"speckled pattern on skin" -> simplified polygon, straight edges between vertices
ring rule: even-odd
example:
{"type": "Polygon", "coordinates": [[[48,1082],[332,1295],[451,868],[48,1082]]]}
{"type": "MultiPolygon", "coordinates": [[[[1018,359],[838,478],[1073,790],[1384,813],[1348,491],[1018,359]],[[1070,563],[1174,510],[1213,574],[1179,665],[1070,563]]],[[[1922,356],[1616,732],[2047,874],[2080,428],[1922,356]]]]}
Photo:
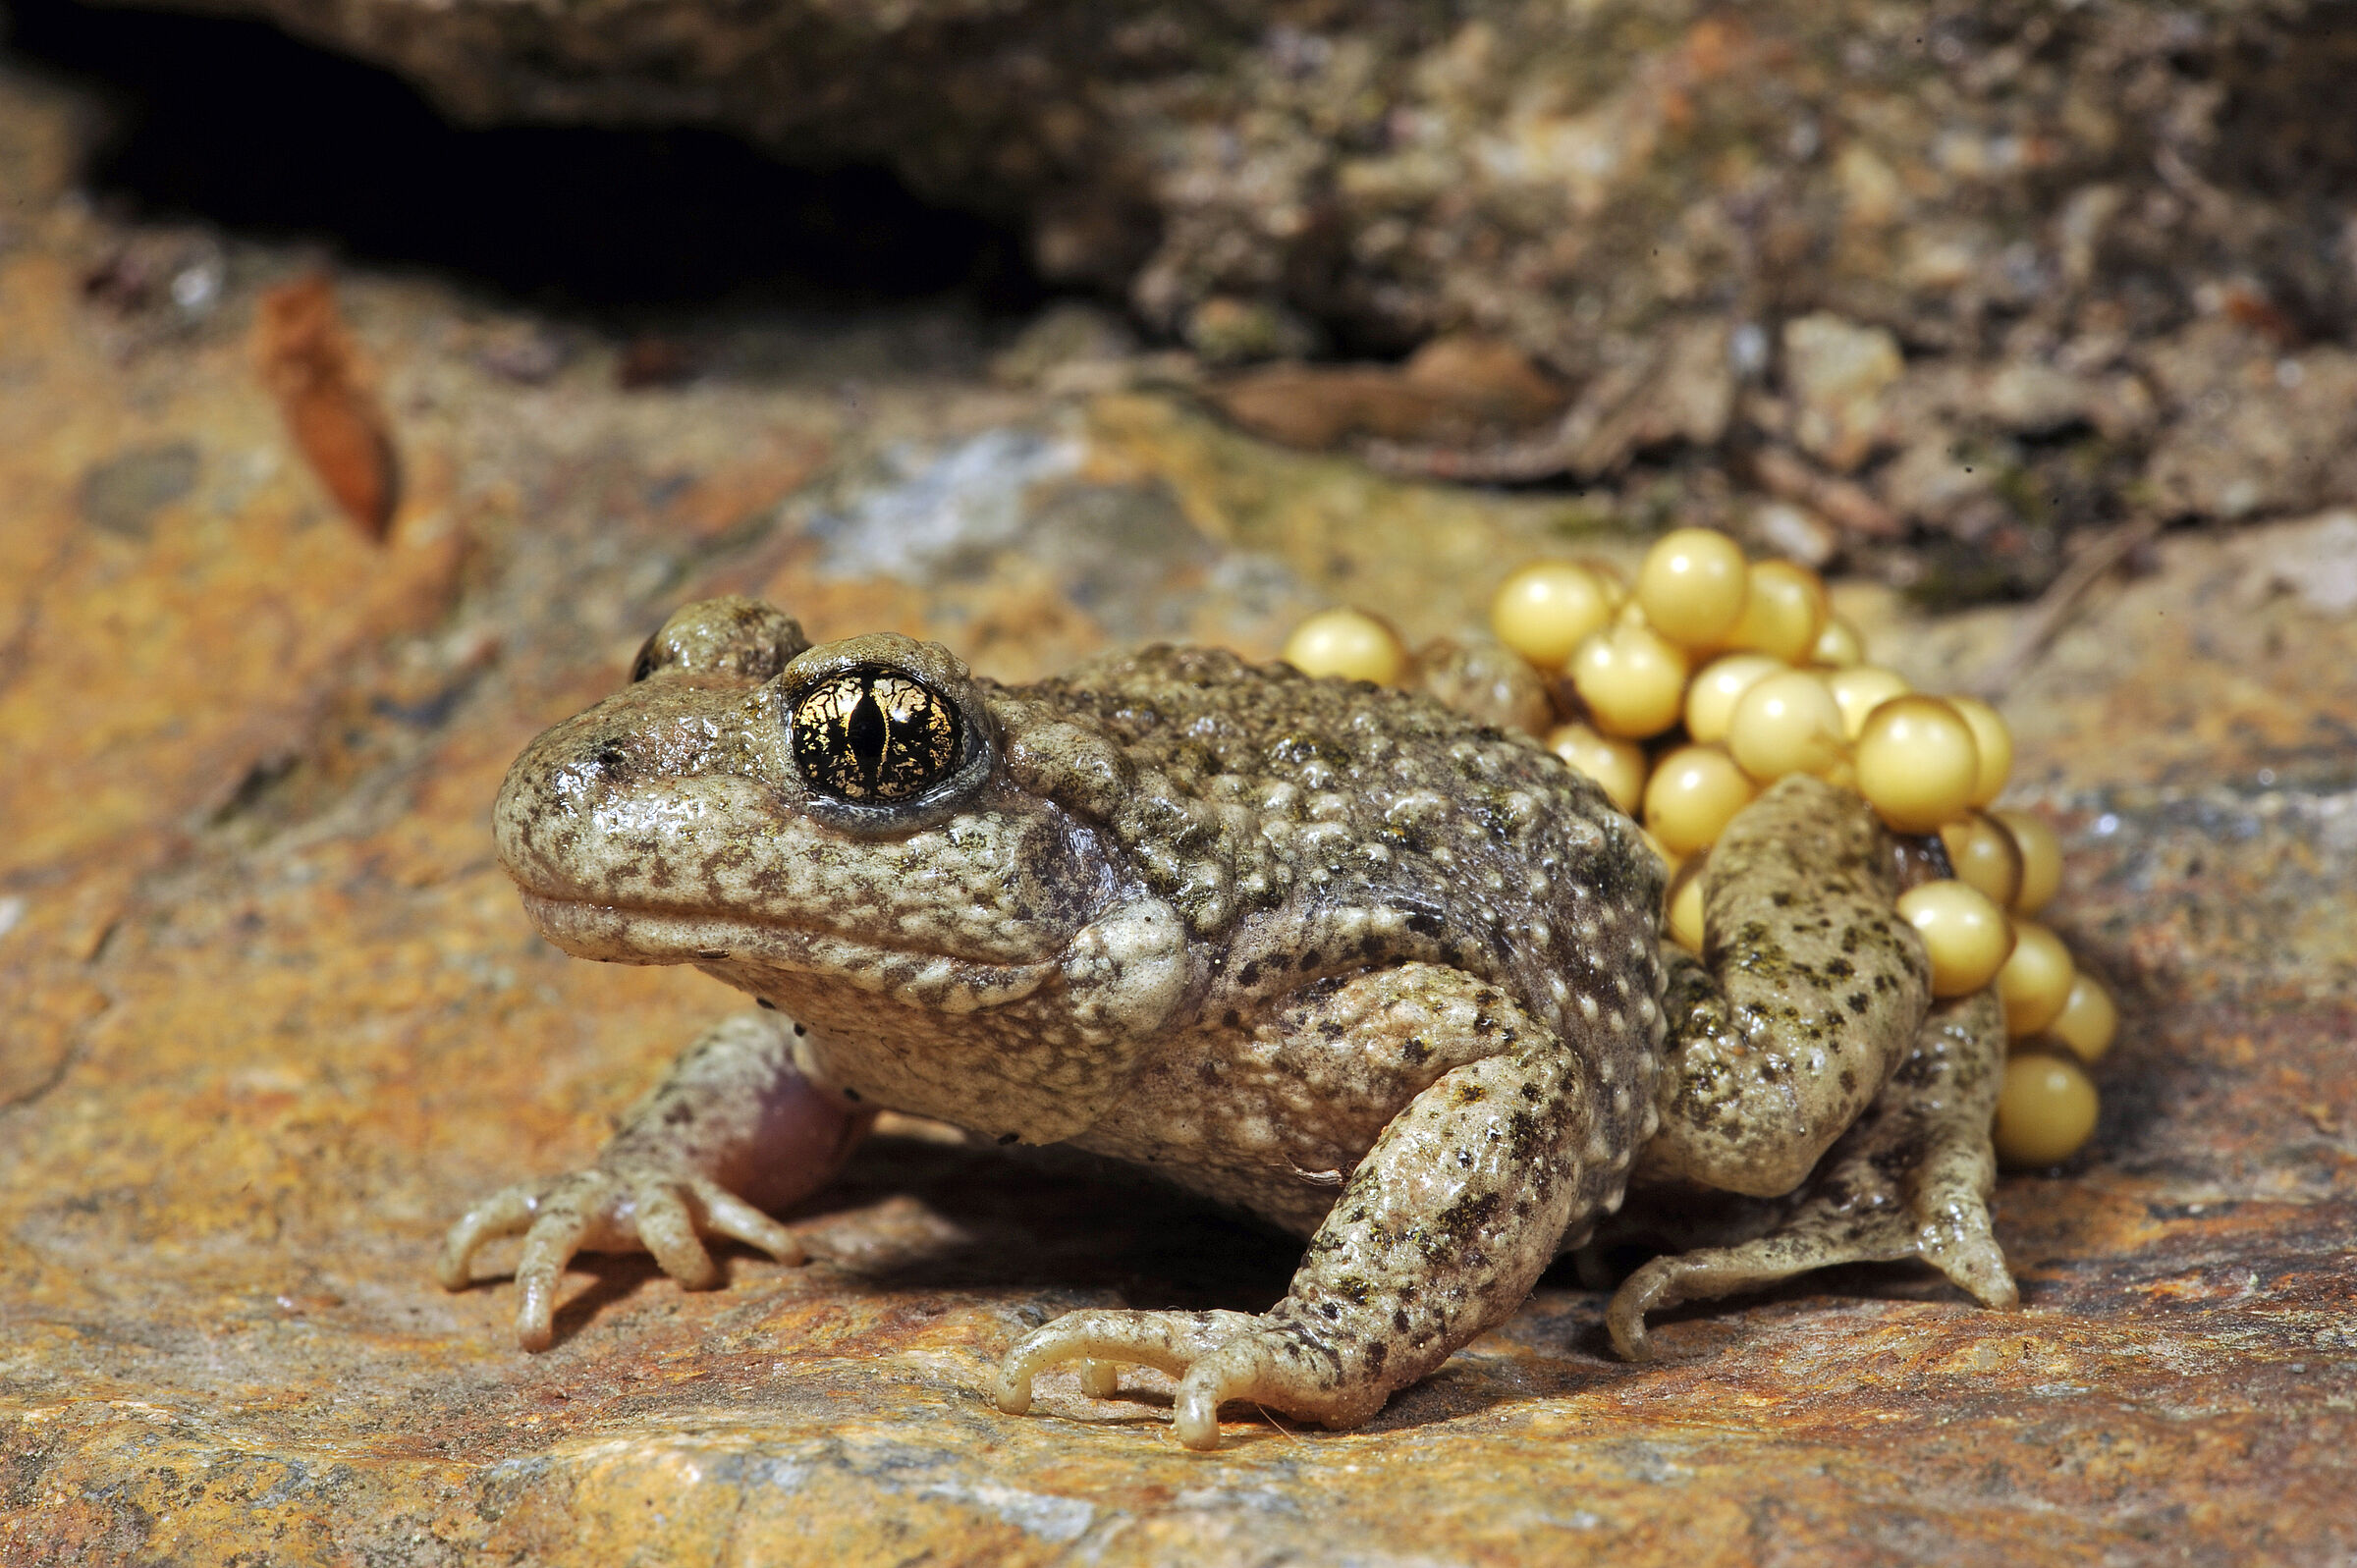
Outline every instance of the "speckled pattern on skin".
{"type": "Polygon", "coordinates": [[[1705,894],[1706,953],[1701,961],[1679,952],[1672,958],[1666,1007],[1672,1021],[1674,1057],[1663,1097],[1668,1122],[1645,1154],[1647,1175],[1686,1176],[1710,1186],[1766,1198],[1791,1191],[1880,1089],[1929,1002],[1930,971],[1921,942],[1894,909],[1898,879],[1889,837],[1855,793],[1796,775],[1768,789],[1710,848],[1705,894]]]}
{"type": "Polygon", "coordinates": [[[700,1040],[587,1172],[502,1192],[453,1227],[441,1273],[462,1284],[482,1240],[521,1230],[519,1339],[545,1345],[557,1277],[576,1248],[642,1245],[686,1285],[714,1278],[699,1231],[799,1257],[791,1233],[764,1214],[822,1185],[880,1106],[943,1119],[1001,1142],[1061,1143],[1132,1162],[1309,1238],[1289,1294],[1265,1315],[1090,1311],[1057,1319],[1009,1353],[996,1397],[1019,1414],[1040,1370],[1073,1360],[1096,1392],[1124,1361],[1171,1371],[1181,1440],[1216,1447],[1220,1404],[1241,1398],[1340,1427],[1354,1424],[1517,1306],[1548,1262],[1618,1209],[1642,1155],[1650,1194],[1716,1189],[1754,1197],[1735,1247],[1657,1264],[1624,1286],[1613,1322],[1623,1350],[1644,1354],[1643,1310],[1862,1256],[1946,1255],[1987,1285],[1987,1105],[2000,1030],[1951,1006],[1927,1025],[1921,944],[1892,911],[1891,843],[1854,794],[1799,780],[1773,788],[1730,829],[1708,869],[1709,964],[1664,964],[1661,863],[1594,785],[1534,745],[1419,695],[1246,665],[1226,652],[1156,647],[1021,688],[975,679],[943,648],[881,634],[809,649],[795,624],[768,606],[727,599],[686,607],[650,640],[624,691],[537,738],[510,772],[494,815],[500,854],[543,933],[573,953],[623,962],[690,962],[769,1007],[700,1040]],[[804,774],[790,734],[797,704],[824,686],[828,723],[804,729],[857,754],[804,774]],[[958,717],[843,704],[879,680],[958,717]]]}

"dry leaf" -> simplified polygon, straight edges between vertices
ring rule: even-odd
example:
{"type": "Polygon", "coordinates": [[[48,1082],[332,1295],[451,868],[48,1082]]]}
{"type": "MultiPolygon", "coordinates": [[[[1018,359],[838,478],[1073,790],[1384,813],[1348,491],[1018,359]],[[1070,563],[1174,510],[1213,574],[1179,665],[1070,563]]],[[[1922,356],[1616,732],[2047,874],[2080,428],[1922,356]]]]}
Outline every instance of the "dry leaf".
{"type": "Polygon", "coordinates": [[[261,297],[255,332],[255,352],[262,381],[277,401],[291,438],[337,503],[369,536],[382,540],[388,531],[399,498],[398,458],[385,414],[369,386],[365,368],[337,311],[332,285],[324,275],[314,274],[267,291],[261,297]]]}

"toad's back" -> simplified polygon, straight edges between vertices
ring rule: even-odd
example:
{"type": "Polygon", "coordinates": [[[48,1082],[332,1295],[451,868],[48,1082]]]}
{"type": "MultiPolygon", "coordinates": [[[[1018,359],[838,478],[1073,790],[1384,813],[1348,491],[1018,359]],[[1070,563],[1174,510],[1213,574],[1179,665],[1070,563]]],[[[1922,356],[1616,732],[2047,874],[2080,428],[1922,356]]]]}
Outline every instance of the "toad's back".
{"type": "Polygon", "coordinates": [[[1600,1180],[1647,1136],[1661,1035],[1660,862],[1593,784],[1543,751],[1416,695],[1251,665],[1218,650],[1153,648],[1005,694],[1014,755],[1028,726],[1057,724],[1100,735],[1119,756],[1120,790],[1092,789],[1126,857],[1219,957],[1198,1019],[1242,1024],[1311,982],[1394,965],[1428,964],[1464,972],[1500,987],[1593,1066],[1602,1116],[1594,1131],[1600,1180]]]}

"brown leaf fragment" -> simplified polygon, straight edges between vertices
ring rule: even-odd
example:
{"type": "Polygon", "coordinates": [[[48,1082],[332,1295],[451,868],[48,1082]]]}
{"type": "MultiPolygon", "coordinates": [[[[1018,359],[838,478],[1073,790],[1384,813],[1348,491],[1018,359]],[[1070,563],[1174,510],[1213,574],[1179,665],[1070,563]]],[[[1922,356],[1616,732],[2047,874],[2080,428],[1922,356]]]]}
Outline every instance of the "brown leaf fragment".
{"type": "Polygon", "coordinates": [[[617,386],[627,391],[677,386],[691,380],[697,371],[696,354],[688,345],[679,340],[650,334],[632,338],[626,347],[616,366],[617,386]]]}
{"type": "MultiPolygon", "coordinates": [[[[1724,324],[1706,320],[1672,324],[1648,337],[1617,340],[1605,356],[1608,361],[1549,429],[1482,443],[1441,444],[1427,431],[1416,442],[1376,441],[1364,455],[1375,467],[1396,474],[1476,481],[1519,481],[1564,474],[1592,478],[1620,469],[1640,450],[1675,442],[1708,447],[1723,437],[1732,409],[1734,386],[1727,362],[1727,334],[1724,324]]],[[[1552,408],[1528,404],[1529,423],[1552,408]]]]}
{"type": "Polygon", "coordinates": [[[1525,428],[1553,415],[1564,404],[1563,390],[1516,350],[1503,341],[1465,334],[1430,341],[1401,366],[1274,364],[1234,374],[1206,389],[1209,400],[1239,426],[1282,444],[1311,450],[1333,447],[1351,435],[1390,441],[1440,444],[1473,442],[1525,428]]]}
{"type": "Polygon", "coordinates": [[[255,332],[255,354],[261,379],[278,403],[289,435],[339,506],[371,538],[382,540],[388,532],[399,499],[399,460],[385,413],[370,388],[366,368],[337,311],[331,281],[324,274],[313,274],[267,291],[261,297],[255,332]]]}

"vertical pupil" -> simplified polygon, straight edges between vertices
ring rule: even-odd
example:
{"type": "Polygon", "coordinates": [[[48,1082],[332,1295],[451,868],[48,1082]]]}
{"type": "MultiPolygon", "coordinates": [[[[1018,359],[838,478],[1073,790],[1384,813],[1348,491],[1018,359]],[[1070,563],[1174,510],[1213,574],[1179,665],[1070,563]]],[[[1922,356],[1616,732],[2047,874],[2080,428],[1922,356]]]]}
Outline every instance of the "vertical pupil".
{"type": "Polygon", "coordinates": [[[847,748],[857,772],[863,793],[874,793],[883,773],[889,737],[889,726],[870,681],[862,680],[859,695],[846,726],[847,748]]]}
{"type": "Polygon", "coordinates": [[[954,769],[960,751],[962,729],[957,707],[925,684],[889,667],[847,670],[810,690],[796,705],[789,721],[795,761],[804,778],[825,792],[850,800],[895,801],[920,794],[954,769]]]}

